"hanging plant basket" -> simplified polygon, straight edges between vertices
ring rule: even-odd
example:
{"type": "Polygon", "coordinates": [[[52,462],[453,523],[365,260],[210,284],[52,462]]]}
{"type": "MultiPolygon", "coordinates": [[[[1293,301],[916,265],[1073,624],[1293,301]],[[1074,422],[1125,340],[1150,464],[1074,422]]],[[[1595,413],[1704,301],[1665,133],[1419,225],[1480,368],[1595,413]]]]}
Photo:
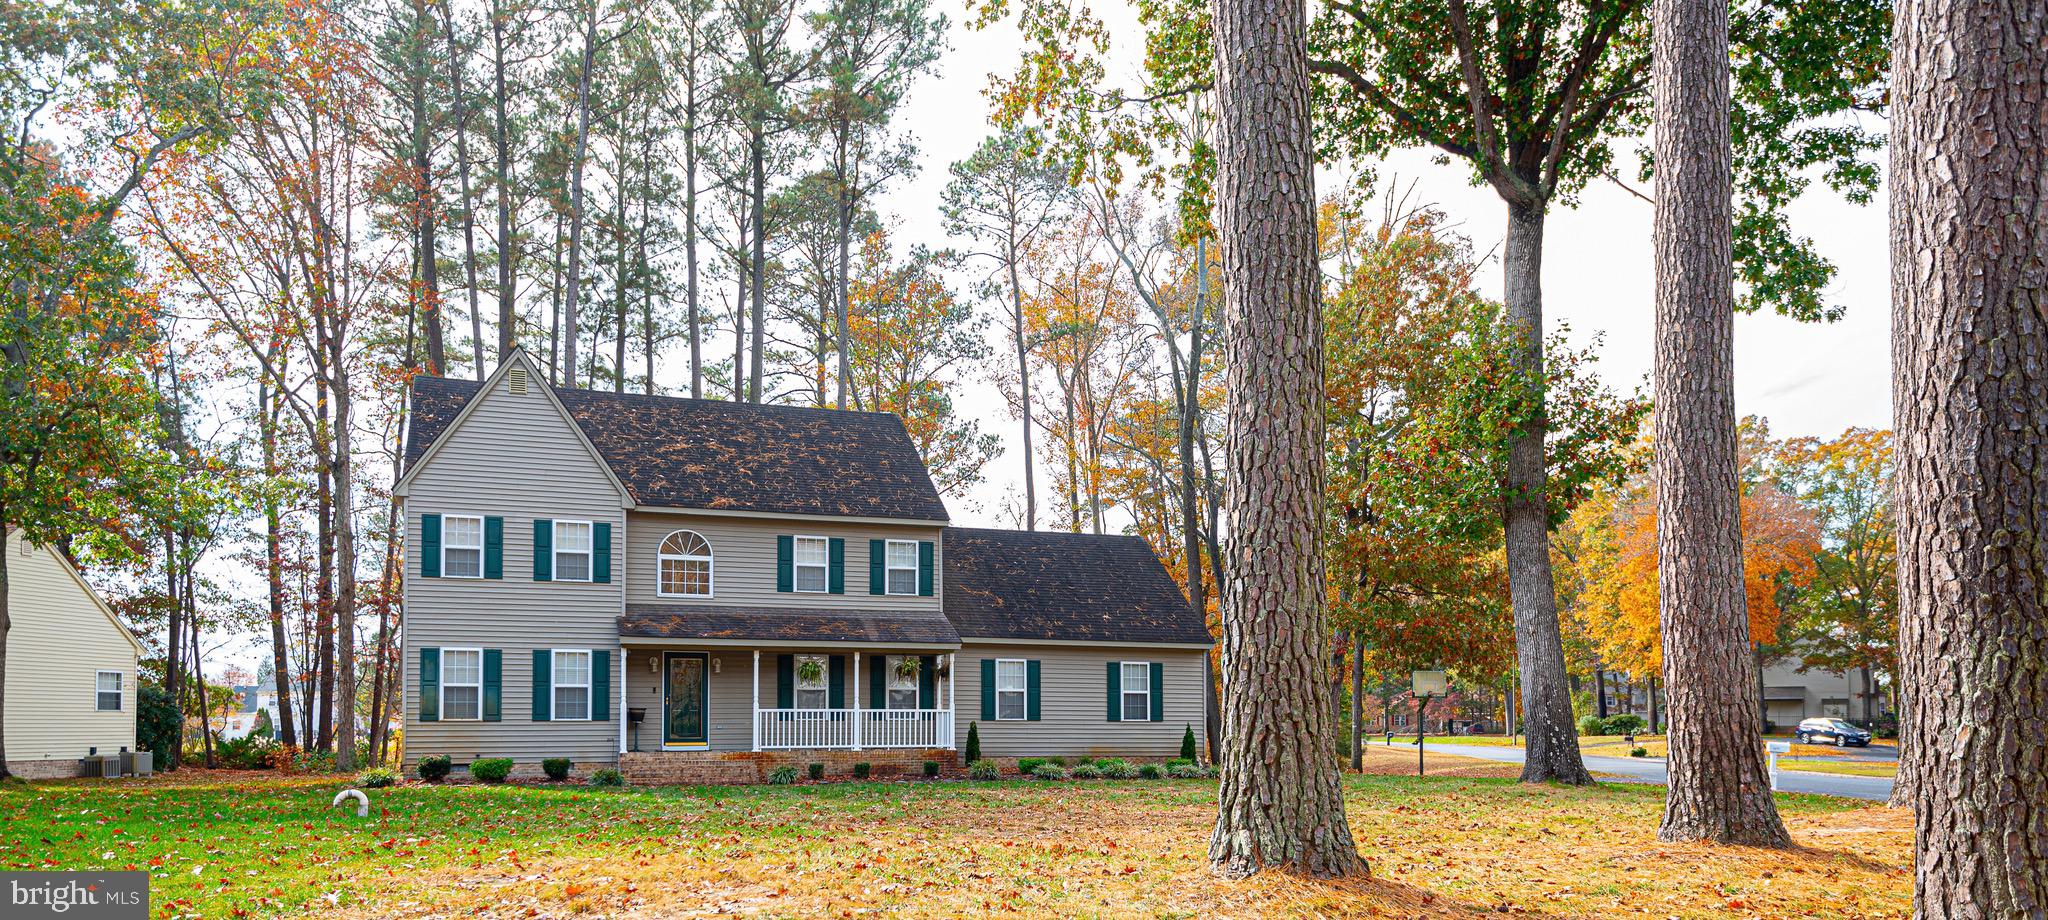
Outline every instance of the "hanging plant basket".
{"type": "Polygon", "coordinates": [[[822,663],[814,659],[805,659],[798,662],[796,673],[801,680],[807,683],[812,683],[824,679],[824,667],[822,663]]]}
{"type": "Polygon", "coordinates": [[[897,676],[908,678],[917,676],[921,669],[921,659],[913,656],[906,656],[897,663],[894,670],[897,676]]]}

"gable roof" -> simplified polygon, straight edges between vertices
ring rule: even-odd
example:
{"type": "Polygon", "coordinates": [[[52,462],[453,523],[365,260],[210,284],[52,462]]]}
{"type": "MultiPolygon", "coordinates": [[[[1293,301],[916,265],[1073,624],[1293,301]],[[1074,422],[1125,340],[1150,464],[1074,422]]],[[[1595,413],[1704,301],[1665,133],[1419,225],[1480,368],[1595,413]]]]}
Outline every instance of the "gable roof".
{"type": "MultiPolygon", "coordinates": [[[[553,394],[638,506],[781,514],[885,518],[943,522],[948,514],[901,419],[894,415],[555,388],[536,380],[553,394]]],[[[415,377],[405,455],[408,474],[479,392],[481,385],[469,380],[415,377]]]]}
{"type": "Polygon", "coordinates": [[[141,641],[130,628],[124,625],[112,609],[64,554],[30,540],[18,529],[10,527],[4,531],[4,539],[0,539],[0,551],[16,553],[17,547],[24,543],[34,551],[52,560],[89,601],[93,606],[132,648],[138,657],[146,655],[147,651],[141,641]]]}
{"type": "Polygon", "coordinates": [[[944,612],[961,636],[968,638],[1212,645],[1204,618],[1195,613],[1147,543],[1140,537],[950,528],[944,530],[944,612]]]}
{"type": "Polygon", "coordinates": [[[754,640],[958,645],[959,635],[940,613],[914,610],[875,611],[840,608],[784,608],[693,605],[629,604],[619,622],[621,636],[700,640],[754,640]]]}

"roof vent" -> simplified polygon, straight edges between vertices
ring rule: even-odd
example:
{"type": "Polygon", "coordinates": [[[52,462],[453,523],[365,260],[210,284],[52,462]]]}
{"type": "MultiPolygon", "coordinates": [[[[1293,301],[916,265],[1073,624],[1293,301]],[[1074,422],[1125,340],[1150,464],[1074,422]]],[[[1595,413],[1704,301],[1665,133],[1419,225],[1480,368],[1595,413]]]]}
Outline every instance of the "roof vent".
{"type": "Polygon", "coordinates": [[[509,391],[515,395],[526,395],[528,388],[528,377],[526,369],[522,366],[510,369],[507,374],[507,380],[509,391]]]}

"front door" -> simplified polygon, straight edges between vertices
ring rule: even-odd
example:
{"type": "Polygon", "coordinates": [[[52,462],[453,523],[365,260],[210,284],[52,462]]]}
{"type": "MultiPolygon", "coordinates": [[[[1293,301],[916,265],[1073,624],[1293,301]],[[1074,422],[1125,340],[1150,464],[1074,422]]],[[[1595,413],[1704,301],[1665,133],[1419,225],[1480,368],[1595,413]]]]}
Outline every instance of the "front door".
{"type": "Polygon", "coordinates": [[[664,745],[696,745],[706,743],[707,675],[707,654],[700,652],[666,652],[665,656],[664,731],[664,745]]]}

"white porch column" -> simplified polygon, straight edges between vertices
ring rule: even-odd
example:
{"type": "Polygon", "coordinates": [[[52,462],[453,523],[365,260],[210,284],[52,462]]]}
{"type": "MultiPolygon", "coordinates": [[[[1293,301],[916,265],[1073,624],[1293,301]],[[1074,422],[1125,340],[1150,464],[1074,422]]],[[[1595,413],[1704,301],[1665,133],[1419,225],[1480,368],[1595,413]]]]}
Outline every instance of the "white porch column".
{"type": "Polygon", "coordinates": [[[957,688],[958,652],[948,654],[947,681],[947,699],[951,725],[947,739],[947,749],[952,750],[957,748],[957,688]]]}
{"type": "Polygon", "coordinates": [[[628,692],[627,677],[630,670],[627,666],[629,648],[622,646],[619,651],[619,732],[619,753],[627,753],[628,719],[627,707],[630,696],[628,692]]]}
{"type": "Polygon", "coordinates": [[[863,721],[860,703],[860,678],[861,654],[858,650],[853,655],[852,684],[852,711],[851,716],[853,720],[852,735],[852,750],[860,750],[862,745],[861,730],[863,721]]]}
{"type": "Polygon", "coordinates": [[[756,752],[760,751],[760,727],[759,714],[760,710],[759,701],[760,694],[759,683],[761,653],[758,649],[753,652],[752,681],[752,709],[750,713],[751,739],[751,749],[756,752]]]}

